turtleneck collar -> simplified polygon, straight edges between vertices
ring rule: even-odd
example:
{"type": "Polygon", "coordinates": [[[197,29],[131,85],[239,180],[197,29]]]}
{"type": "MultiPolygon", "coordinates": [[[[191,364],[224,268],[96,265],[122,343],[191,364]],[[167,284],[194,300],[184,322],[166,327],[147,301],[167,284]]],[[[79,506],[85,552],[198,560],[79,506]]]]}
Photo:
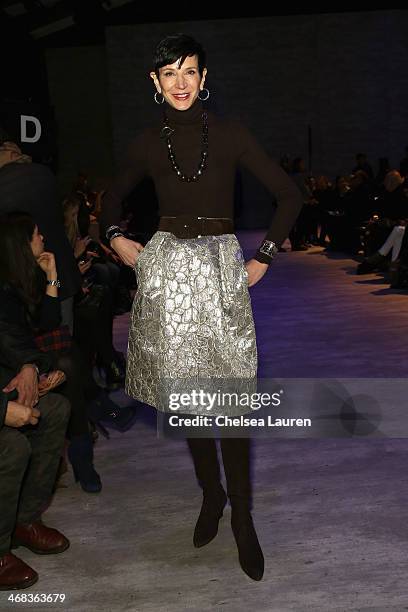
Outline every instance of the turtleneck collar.
{"type": "Polygon", "coordinates": [[[185,125],[199,123],[201,122],[202,115],[203,109],[202,101],[197,98],[194,102],[192,106],[186,110],[178,110],[171,106],[166,102],[165,105],[165,111],[168,117],[169,123],[171,127],[172,124],[185,125]]]}

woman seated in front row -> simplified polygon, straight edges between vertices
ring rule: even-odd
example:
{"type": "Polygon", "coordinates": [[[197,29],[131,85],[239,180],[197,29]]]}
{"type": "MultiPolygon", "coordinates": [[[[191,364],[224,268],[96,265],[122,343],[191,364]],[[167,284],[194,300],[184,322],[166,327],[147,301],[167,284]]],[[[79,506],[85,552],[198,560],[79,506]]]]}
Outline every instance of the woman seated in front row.
{"type": "MultiPolygon", "coordinates": [[[[57,329],[60,324],[60,304],[58,298],[58,281],[54,255],[44,251],[43,238],[30,214],[14,212],[0,217],[0,242],[2,246],[0,250],[0,321],[20,329],[24,329],[26,335],[34,337],[39,334],[57,329]]],[[[93,443],[88,421],[89,417],[94,421],[102,420],[123,425],[122,420],[121,409],[109,399],[108,395],[95,384],[83,361],[77,348],[73,345],[67,350],[59,350],[55,347],[52,353],[54,367],[66,373],[66,381],[55,390],[65,395],[71,404],[71,416],[68,427],[67,436],[70,441],[68,455],[76,478],[86,492],[99,492],[101,488],[101,480],[93,465],[93,443]]]]}

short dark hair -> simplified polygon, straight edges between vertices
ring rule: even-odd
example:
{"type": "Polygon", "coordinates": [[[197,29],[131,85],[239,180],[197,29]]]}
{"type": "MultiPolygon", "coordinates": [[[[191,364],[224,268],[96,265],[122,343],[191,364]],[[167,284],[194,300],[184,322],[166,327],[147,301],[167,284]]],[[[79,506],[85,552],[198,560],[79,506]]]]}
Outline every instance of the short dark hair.
{"type": "Polygon", "coordinates": [[[168,35],[157,44],[154,55],[153,62],[156,75],[159,76],[159,69],[164,66],[171,64],[181,58],[180,67],[188,56],[198,55],[198,66],[201,76],[206,65],[206,53],[200,43],[190,36],[182,33],[175,33],[177,34],[168,35]]]}

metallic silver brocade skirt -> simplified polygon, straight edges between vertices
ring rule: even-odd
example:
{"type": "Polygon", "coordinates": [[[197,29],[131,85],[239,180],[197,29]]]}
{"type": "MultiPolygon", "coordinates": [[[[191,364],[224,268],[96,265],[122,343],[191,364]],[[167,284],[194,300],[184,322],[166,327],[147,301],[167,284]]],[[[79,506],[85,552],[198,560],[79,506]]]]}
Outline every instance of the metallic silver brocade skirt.
{"type": "MultiPolygon", "coordinates": [[[[138,288],[133,304],[129,334],[126,390],[127,394],[162,411],[169,411],[164,395],[175,390],[188,391],[191,381],[207,381],[211,389],[219,389],[223,382],[255,380],[257,371],[257,353],[255,331],[248,285],[248,279],[241,248],[235,234],[212,235],[189,239],[179,239],[169,232],[158,231],[146,245],[135,265],[138,288]]],[[[195,414],[202,413],[202,409],[192,406],[181,411],[195,414]]]]}

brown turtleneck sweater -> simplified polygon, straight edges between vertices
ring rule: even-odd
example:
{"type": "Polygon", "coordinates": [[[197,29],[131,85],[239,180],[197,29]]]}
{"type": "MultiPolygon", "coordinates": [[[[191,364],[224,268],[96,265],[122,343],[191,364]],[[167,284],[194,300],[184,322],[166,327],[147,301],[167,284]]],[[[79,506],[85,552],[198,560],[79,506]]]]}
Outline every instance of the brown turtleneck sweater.
{"type": "MultiPolygon", "coordinates": [[[[153,179],[159,203],[159,216],[176,216],[180,214],[190,214],[198,216],[233,218],[233,201],[236,167],[240,165],[248,169],[270,192],[276,199],[277,209],[265,238],[274,242],[279,246],[284,241],[295,222],[303,203],[301,194],[295,184],[280,167],[265,152],[246,128],[237,121],[221,119],[208,112],[208,162],[201,178],[196,182],[183,182],[178,179],[169,161],[166,141],[159,136],[164,124],[160,123],[155,127],[146,129],[130,144],[126,158],[121,170],[110,188],[103,197],[102,212],[100,220],[102,232],[108,227],[119,223],[121,202],[146,174],[153,179]]],[[[192,175],[197,171],[201,155],[202,119],[202,103],[197,99],[187,111],[179,111],[166,104],[166,110],[170,125],[175,131],[172,135],[173,148],[178,165],[186,175],[192,175]]],[[[270,263],[271,259],[258,250],[254,258],[263,263],[270,263]]]]}

